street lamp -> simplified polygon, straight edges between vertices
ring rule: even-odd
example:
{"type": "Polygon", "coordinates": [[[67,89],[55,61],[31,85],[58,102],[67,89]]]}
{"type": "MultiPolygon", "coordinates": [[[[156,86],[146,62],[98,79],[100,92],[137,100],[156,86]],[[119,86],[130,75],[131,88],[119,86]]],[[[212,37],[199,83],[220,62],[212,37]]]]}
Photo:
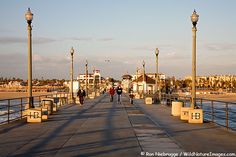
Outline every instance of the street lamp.
{"type": "Polygon", "coordinates": [[[191,108],[194,108],[196,104],[196,35],[197,27],[196,27],[199,17],[200,16],[196,13],[195,9],[193,13],[192,12],[191,20],[193,25],[192,30],[192,93],[191,93],[192,95],[191,108]]]}
{"type": "Polygon", "coordinates": [[[160,99],[160,90],[159,92],[160,89],[158,87],[159,76],[158,71],[158,60],[159,50],[157,47],[155,52],[156,58],[156,83],[155,81],[156,85],[156,94],[158,94],[158,97],[156,101],[159,101],[160,99]]]}
{"type": "Polygon", "coordinates": [[[145,92],[146,94],[145,81],[146,81],[145,78],[145,62],[144,59],[142,64],[143,68],[143,97],[145,92]]]}
{"type": "Polygon", "coordinates": [[[74,51],[73,46],[70,51],[71,57],[71,89],[70,94],[71,92],[70,96],[71,94],[71,103],[74,103],[74,99],[73,90],[73,59],[74,51]]]}
{"type": "Polygon", "coordinates": [[[25,17],[27,21],[28,25],[27,30],[28,28],[28,90],[29,104],[29,108],[34,107],[33,103],[32,90],[32,36],[31,31],[32,29],[31,24],[33,19],[33,15],[29,7],[25,15],[25,17]]]}
{"type": "Polygon", "coordinates": [[[85,69],[86,67],[85,71],[86,69],[86,97],[88,97],[88,85],[89,81],[88,76],[88,61],[86,59],[85,69]]]}
{"type": "Polygon", "coordinates": [[[137,75],[136,79],[136,83],[137,85],[136,90],[137,94],[139,94],[139,90],[138,79],[138,74],[139,68],[137,66],[136,73],[136,77],[137,75]]]}

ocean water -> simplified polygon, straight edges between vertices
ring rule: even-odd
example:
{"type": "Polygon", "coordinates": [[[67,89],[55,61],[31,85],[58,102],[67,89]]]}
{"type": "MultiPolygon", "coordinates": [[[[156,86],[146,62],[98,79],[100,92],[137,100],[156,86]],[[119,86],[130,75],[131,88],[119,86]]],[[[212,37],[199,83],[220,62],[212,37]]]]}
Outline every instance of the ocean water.
{"type": "MultiPolygon", "coordinates": [[[[9,115],[9,120],[14,120],[12,119],[20,118],[21,116],[21,110],[22,112],[25,108],[26,104],[28,104],[28,101],[25,97],[24,99],[20,100],[22,99],[11,99],[10,101],[6,100],[0,100],[0,123],[4,123],[4,122],[8,121],[8,104],[10,104],[9,107],[10,114],[9,115]]],[[[36,107],[39,106],[39,102],[40,101],[36,100],[35,99],[34,104],[36,107]]]]}
{"type": "MultiPolygon", "coordinates": [[[[204,114],[204,120],[211,121],[212,121],[220,125],[225,126],[226,126],[227,120],[227,114],[226,109],[227,111],[226,103],[214,101],[213,104],[213,109],[212,106],[211,101],[203,101],[202,103],[202,107],[204,114]],[[214,116],[212,116],[212,113],[214,113],[214,116]]],[[[236,130],[236,104],[230,103],[228,103],[228,127],[234,130],[236,130]]],[[[190,101],[186,102],[186,106],[190,106],[190,101]]],[[[196,105],[201,106],[201,103],[199,102],[196,103],[198,104],[196,105]]]]}

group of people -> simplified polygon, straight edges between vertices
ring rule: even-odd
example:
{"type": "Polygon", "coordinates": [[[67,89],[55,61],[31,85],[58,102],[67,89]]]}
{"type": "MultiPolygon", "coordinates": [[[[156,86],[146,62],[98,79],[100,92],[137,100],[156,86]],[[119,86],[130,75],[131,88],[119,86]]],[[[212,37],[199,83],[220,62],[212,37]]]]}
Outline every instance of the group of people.
{"type": "MultiPolygon", "coordinates": [[[[116,90],[117,96],[117,100],[120,104],[121,97],[121,93],[122,95],[123,90],[121,86],[118,86],[116,90]]],[[[113,97],[115,93],[115,91],[114,87],[112,87],[109,89],[110,99],[111,103],[113,101],[113,97]]]]}
{"type": "MultiPolygon", "coordinates": [[[[113,97],[115,94],[116,92],[117,94],[117,100],[119,104],[121,100],[121,97],[123,90],[121,86],[118,86],[116,89],[116,91],[114,87],[111,87],[109,90],[110,98],[110,102],[113,102],[113,97]]],[[[84,99],[86,95],[86,93],[84,89],[82,88],[80,88],[77,93],[77,97],[79,97],[79,101],[82,106],[84,103],[84,99]]]]}

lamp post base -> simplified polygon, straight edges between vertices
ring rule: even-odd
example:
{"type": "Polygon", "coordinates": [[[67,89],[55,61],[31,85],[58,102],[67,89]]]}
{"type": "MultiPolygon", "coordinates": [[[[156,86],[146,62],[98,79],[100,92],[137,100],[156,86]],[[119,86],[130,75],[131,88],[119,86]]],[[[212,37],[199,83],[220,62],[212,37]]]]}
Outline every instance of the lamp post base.
{"type": "Polygon", "coordinates": [[[70,98],[69,101],[70,104],[74,104],[75,102],[75,98],[73,97],[74,98],[70,98]]]}
{"type": "Polygon", "coordinates": [[[29,108],[35,108],[34,103],[34,98],[33,97],[29,97],[29,108]]]}

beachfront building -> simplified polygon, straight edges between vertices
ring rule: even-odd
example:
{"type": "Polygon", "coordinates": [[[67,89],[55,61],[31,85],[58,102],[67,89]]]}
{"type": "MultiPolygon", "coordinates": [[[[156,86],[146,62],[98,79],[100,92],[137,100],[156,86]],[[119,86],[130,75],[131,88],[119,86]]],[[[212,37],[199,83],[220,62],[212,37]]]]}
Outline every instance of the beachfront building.
{"type": "MultiPolygon", "coordinates": [[[[133,87],[133,91],[137,92],[142,93],[143,89],[144,86],[144,91],[147,92],[148,92],[148,91],[152,93],[156,91],[155,81],[156,79],[156,73],[146,73],[144,79],[145,80],[143,84],[143,74],[139,72],[136,74],[132,75],[132,81],[133,87]]],[[[158,74],[160,87],[161,89],[164,85],[165,86],[166,75],[161,73],[158,74]]]]}
{"type": "MultiPolygon", "coordinates": [[[[196,79],[196,83],[197,87],[204,88],[236,88],[236,75],[212,75],[208,76],[197,76],[196,79]]],[[[191,76],[186,76],[184,80],[192,80],[191,76]]]]}
{"type": "Polygon", "coordinates": [[[137,79],[133,80],[133,91],[139,93],[145,93],[145,94],[147,93],[152,94],[156,91],[155,80],[148,76],[149,75],[143,74],[145,75],[140,75],[137,79]]]}
{"type": "Polygon", "coordinates": [[[132,76],[128,74],[126,74],[122,76],[122,80],[121,85],[122,86],[124,91],[129,92],[130,89],[131,91],[132,85],[132,76]]]}
{"type": "Polygon", "coordinates": [[[78,75],[77,79],[79,82],[81,87],[85,88],[86,84],[87,81],[88,87],[90,89],[91,89],[95,87],[96,88],[100,87],[100,86],[102,79],[100,72],[100,70],[94,70],[93,73],[88,73],[87,75],[85,74],[79,74],[79,77],[78,75]]]}

